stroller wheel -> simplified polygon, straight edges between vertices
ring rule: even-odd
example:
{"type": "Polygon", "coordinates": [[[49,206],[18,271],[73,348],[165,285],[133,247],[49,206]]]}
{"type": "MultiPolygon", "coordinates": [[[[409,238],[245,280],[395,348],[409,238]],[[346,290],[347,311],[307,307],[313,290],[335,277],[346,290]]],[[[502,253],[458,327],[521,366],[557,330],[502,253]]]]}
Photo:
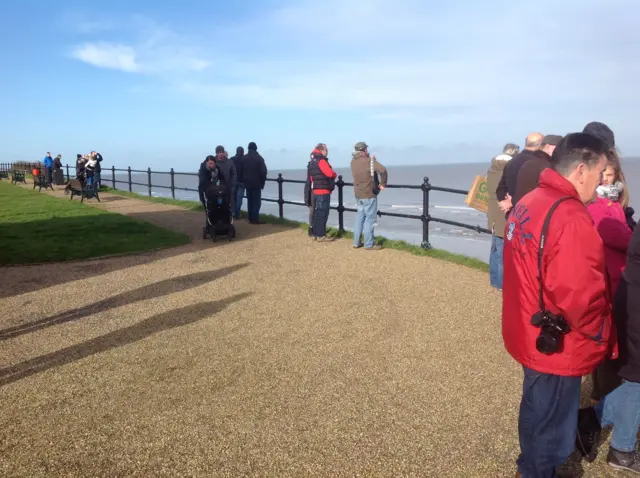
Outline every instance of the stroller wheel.
{"type": "Polygon", "coordinates": [[[203,227],[203,240],[207,238],[207,228],[205,227],[203,227]]]}
{"type": "Polygon", "coordinates": [[[217,235],[214,233],[216,232],[212,233],[211,238],[212,236],[212,240],[213,242],[217,242],[217,235]]]}
{"type": "Polygon", "coordinates": [[[229,241],[235,239],[236,235],[236,230],[234,226],[235,225],[231,225],[229,231],[229,241]]]}

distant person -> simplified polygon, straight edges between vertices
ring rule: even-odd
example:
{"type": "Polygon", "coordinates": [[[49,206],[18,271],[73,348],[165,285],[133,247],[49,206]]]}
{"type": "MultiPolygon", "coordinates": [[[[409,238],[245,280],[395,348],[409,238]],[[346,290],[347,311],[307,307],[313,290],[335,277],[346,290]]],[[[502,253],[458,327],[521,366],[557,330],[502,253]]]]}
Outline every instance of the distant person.
{"type": "Polygon", "coordinates": [[[326,144],[320,143],[314,149],[311,154],[311,160],[308,165],[307,174],[310,180],[312,193],[314,197],[314,206],[312,222],[312,238],[319,242],[329,242],[335,239],[326,235],[326,227],[330,211],[330,202],[331,194],[335,188],[335,180],[337,174],[330,165],[327,155],[328,151],[326,144]]]}
{"type": "Polygon", "coordinates": [[[231,194],[230,203],[231,211],[233,211],[235,207],[235,197],[232,193],[237,182],[237,173],[234,162],[229,158],[227,153],[222,145],[218,145],[215,150],[216,154],[216,166],[223,176],[231,194]]]}
{"type": "Polygon", "coordinates": [[[521,198],[531,191],[535,189],[538,185],[539,176],[543,170],[551,167],[551,157],[556,147],[563,138],[559,135],[546,135],[543,140],[541,150],[534,153],[534,156],[523,164],[518,172],[517,176],[515,192],[511,199],[513,204],[517,204],[521,198]]]}
{"type": "Polygon", "coordinates": [[[97,160],[93,154],[92,156],[88,156],[87,160],[85,164],[85,179],[87,187],[92,187],[95,189],[99,188],[95,181],[95,172],[98,164],[99,164],[97,160]]]}
{"type": "Polygon", "coordinates": [[[85,161],[81,154],[77,154],[76,165],[76,178],[82,180],[84,183],[85,171],[85,161]]]}
{"type": "Polygon", "coordinates": [[[236,150],[236,155],[230,158],[235,167],[236,173],[236,183],[234,189],[232,190],[232,194],[235,201],[233,210],[232,211],[235,219],[239,219],[245,191],[243,172],[243,163],[244,149],[242,146],[238,146],[236,150]]]}
{"type": "Polygon", "coordinates": [[[64,174],[62,170],[62,164],[61,159],[62,157],[59,153],[53,161],[53,178],[54,184],[59,185],[64,185],[64,174]]]}
{"type": "Polygon", "coordinates": [[[490,285],[498,290],[502,290],[503,278],[503,259],[504,231],[506,223],[505,215],[499,207],[496,191],[504,170],[509,161],[520,152],[520,147],[512,143],[507,143],[503,149],[503,153],[492,159],[487,175],[487,185],[489,198],[488,203],[488,227],[492,232],[492,239],[489,264],[490,266],[490,285]]]}
{"type": "Polygon", "coordinates": [[[52,175],[53,163],[54,165],[53,160],[50,152],[47,152],[43,160],[43,166],[45,170],[45,180],[46,182],[51,184],[53,181],[52,175]]]}
{"type": "Polygon", "coordinates": [[[259,213],[261,206],[261,193],[266,183],[267,175],[267,169],[264,158],[257,152],[257,147],[256,143],[252,142],[248,144],[248,153],[242,158],[243,168],[243,176],[247,199],[248,207],[248,219],[250,224],[261,224],[259,213]]]}
{"type": "Polygon", "coordinates": [[[353,178],[357,213],[354,228],[354,238],[353,247],[358,248],[364,246],[365,250],[378,250],[382,247],[374,244],[374,225],[378,209],[377,196],[387,186],[387,169],[377,161],[375,156],[370,156],[367,143],[359,142],[355,144],[351,162],[351,170],[353,178]],[[364,234],[364,245],[360,240],[364,234]]]}
{"type": "Polygon", "coordinates": [[[94,174],[94,178],[93,183],[95,184],[95,188],[98,189],[101,187],[101,162],[104,160],[101,154],[95,151],[91,151],[91,156],[96,162],[94,174]]]}
{"type": "Polygon", "coordinates": [[[526,138],[524,150],[511,160],[505,168],[501,179],[496,191],[496,195],[500,204],[501,209],[506,213],[516,204],[512,199],[516,193],[517,177],[519,170],[528,160],[535,156],[534,152],[540,150],[544,136],[540,133],[530,133],[526,138]]]}
{"type": "Polygon", "coordinates": [[[594,227],[586,206],[593,198],[606,164],[607,147],[603,142],[584,133],[573,133],[564,137],[553,153],[552,168],[544,170],[540,176],[539,187],[522,198],[508,217],[505,234],[502,333],[506,349],[514,359],[522,365],[524,373],[523,395],[520,405],[518,428],[521,453],[517,461],[519,477],[555,477],[555,467],[564,464],[574,449],[577,427],[582,376],[590,374],[608,355],[614,356],[616,336],[612,331],[611,304],[607,289],[605,258],[601,240],[594,227]]]}

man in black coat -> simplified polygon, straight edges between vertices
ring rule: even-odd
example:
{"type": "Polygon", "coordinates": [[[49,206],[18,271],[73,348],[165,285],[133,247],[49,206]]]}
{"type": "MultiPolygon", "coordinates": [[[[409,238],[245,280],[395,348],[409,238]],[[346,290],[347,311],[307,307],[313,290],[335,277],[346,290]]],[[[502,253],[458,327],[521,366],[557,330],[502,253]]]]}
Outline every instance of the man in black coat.
{"type": "Polygon", "coordinates": [[[535,152],[541,148],[544,136],[540,133],[530,133],[525,140],[525,146],[524,150],[510,160],[506,167],[504,168],[502,177],[496,190],[496,195],[502,210],[506,213],[517,204],[512,203],[512,199],[516,194],[517,179],[520,168],[529,160],[535,157],[535,152]]]}
{"type": "Polygon", "coordinates": [[[600,426],[614,426],[607,461],[612,468],[640,473],[640,456],[637,451],[637,437],[640,424],[640,229],[636,228],[629,243],[626,268],[616,294],[614,302],[614,318],[618,336],[619,357],[616,366],[619,375],[625,382],[603,398],[598,405],[580,410],[579,419],[578,448],[583,454],[595,459],[600,430],[600,426]]]}
{"type": "Polygon", "coordinates": [[[267,177],[267,169],[265,161],[257,151],[256,143],[252,142],[248,146],[248,153],[242,158],[243,168],[243,178],[246,192],[248,207],[248,219],[251,224],[260,224],[259,215],[261,204],[261,193],[265,185],[267,177]]]}
{"type": "Polygon", "coordinates": [[[239,219],[245,191],[243,172],[243,167],[244,147],[238,146],[236,150],[236,155],[230,158],[235,167],[236,173],[236,183],[233,189],[232,193],[235,200],[233,214],[235,219],[239,219]]]}

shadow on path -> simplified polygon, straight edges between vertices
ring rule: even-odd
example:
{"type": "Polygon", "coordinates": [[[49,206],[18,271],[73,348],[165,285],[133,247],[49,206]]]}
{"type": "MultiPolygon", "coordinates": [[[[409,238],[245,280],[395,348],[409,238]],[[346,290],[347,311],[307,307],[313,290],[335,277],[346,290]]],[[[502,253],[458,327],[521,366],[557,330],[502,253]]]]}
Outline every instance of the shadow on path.
{"type": "Polygon", "coordinates": [[[157,282],[129,291],[120,294],[86,306],[57,314],[53,316],[5,329],[0,331],[0,341],[2,341],[59,324],[77,320],[114,308],[153,298],[158,298],[168,294],[184,291],[225,276],[243,268],[249,265],[249,263],[243,263],[216,270],[194,273],[172,278],[157,282]]]}
{"type": "Polygon", "coordinates": [[[71,363],[96,354],[136,342],[157,333],[197,322],[220,312],[230,305],[251,295],[251,292],[245,292],[217,301],[213,301],[196,304],[155,315],[136,324],[60,350],[0,370],[0,387],[4,386],[30,376],[53,368],[71,363]]]}

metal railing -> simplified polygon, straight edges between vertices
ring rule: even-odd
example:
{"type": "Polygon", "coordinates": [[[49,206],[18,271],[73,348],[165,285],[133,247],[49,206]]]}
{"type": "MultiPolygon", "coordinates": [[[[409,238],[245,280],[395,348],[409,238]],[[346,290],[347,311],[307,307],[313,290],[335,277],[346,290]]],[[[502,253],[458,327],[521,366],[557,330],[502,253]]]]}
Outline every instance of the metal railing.
{"type": "MultiPolygon", "coordinates": [[[[170,189],[172,199],[176,199],[175,191],[199,192],[197,189],[175,186],[175,175],[197,177],[198,173],[175,172],[173,168],[168,171],[152,171],[150,167],[145,170],[124,169],[112,168],[102,168],[101,175],[101,185],[111,183],[112,189],[118,189],[116,184],[128,184],[128,192],[133,192],[132,185],[147,186],[149,196],[152,196],[152,188],[170,189]],[[162,174],[169,175],[170,182],[169,186],[152,184],[152,174],[162,174]],[[132,180],[132,174],[147,174],[147,183],[136,182],[132,180]],[[127,180],[121,180],[116,177],[117,172],[127,173],[127,180]],[[105,173],[111,172],[111,177],[107,179],[105,173]]],[[[381,217],[392,217],[418,220],[422,222],[422,241],[421,246],[425,249],[430,249],[429,234],[429,223],[434,222],[463,228],[481,233],[491,234],[491,230],[477,226],[432,216],[428,213],[430,204],[430,192],[435,191],[467,196],[468,191],[459,189],[435,186],[431,185],[428,177],[424,177],[421,185],[403,185],[387,184],[386,189],[406,189],[422,191],[423,204],[422,209],[422,214],[408,214],[382,211],[378,210],[377,214],[381,217]]],[[[283,183],[305,184],[304,180],[285,179],[280,172],[276,178],[267,178],[267,181],[278,183],[278,198],[262,198],[262,201],[278,203],[279,217],[284,219],[284,204],[307,207],[305,202],[285,200],[283,196],[283,183]]],[[[344,207],[344,186],[353,187],[353,183],[345,182],[340,174],[336,182],[338,197],[338,205],[330,208],[338,212],[340,234],[344,232],[344,212],[358,212],[353,208],[344,207]]],[[[9,171],[13,169],[13,164],[0,164],[0,170],[9,171]]],[[[70,166],[66,165],[66,176],[69,181],[70,166]]]]}

